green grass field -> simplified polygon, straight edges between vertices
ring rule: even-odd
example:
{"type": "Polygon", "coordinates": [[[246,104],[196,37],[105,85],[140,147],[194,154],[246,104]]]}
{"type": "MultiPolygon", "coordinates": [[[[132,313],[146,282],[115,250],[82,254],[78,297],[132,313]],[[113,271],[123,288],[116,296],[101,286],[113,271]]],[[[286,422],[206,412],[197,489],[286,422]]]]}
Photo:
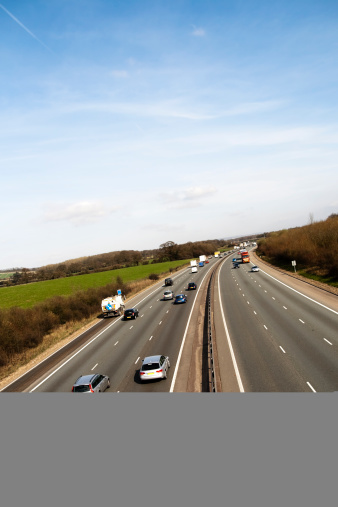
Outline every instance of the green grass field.
{"type": "Polygon", "coordinates": [[[6,273],[0,273],[0,280],[8,279],[9,277],[13,275],[13,272],[8,272],[6,273]]]}
{"type": "Polygon", "coordinates": [[[189,263],[188,260],[175,261],[120,269],[97,273],[76,276],[16,286],[0,288],[0,308],[9,308],[15,306],[24,308],[28,308],[53,296],[68,296],[80,290],[104,286],[116,280],[118,276],[126,283],[146,278],[152,273],[159,274],[169,272],[170,268],[175,268],[189,263]]]}

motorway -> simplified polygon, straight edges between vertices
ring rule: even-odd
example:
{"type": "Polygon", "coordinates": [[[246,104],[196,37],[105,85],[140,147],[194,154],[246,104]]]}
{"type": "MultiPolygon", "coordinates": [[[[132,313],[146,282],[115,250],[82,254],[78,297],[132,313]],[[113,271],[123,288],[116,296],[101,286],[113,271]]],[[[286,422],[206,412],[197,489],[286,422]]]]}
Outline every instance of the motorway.
{"type": "MultiPolygon", "coordinates": [[[[139,311],[139,318],[126,321],[119,317],[112,317],[99,322],[93,329],[86,340],[77,348],[71,350],[68,355],[63,355],[49,367],[42,368],[42,373],[29,372],[22,378],[2,391],[45,392],[70,392],[74,382],[81,374],[100,373],[110,376],[111,386],[106,392],[168,392],[176,390],[187,391],[189,382],[196,382],[196,375],[191,373],[187,379],[185,369],[190,370],[191,359],[184,359],[182,353],[184,340],[193,339],[197,335],[196,326],[201,305],[204,305],[205,299],[201,296],[212,268],[219,260],[213,259],[196,273],[191,273],[191,268],[185,268],[172,277],[175,286],[169,288],[176,294],[183,292],[188,295],[187,303],[175,305],[172,300],[163,301],[162,298],[165,288],[162,281],[126,302],[126,308],[137,307],[139,311]],[[167,380],[140,382],[138,373],[142,360],[145,356],[159,354],[169,356],[171,366],[167,380]],[[197,290],[187,291],[186,287],[191,280],[197,284],[197,290]],[[182,375],[178,374],[177,364],[182,358],[181,367],[182,375]],[[200,300],[200,305],[195,305],[195,301],[200,300]],[[191,318],[193,311],[197,317],[191,318]]],[[[202,366],[202,351],[197,366],[195,362],[194,370],[201,372],[202,366]]],[[[197,374],[199,387],[201,390],[202,380],[201,375],[197,374]]]]}
{"type": "Polygon", "coordinates": [[[211,273],[215,267],[212,301],[213,307],[214,346],[217,392],[338,392],[338,297],[268,267],[252,255],[252,259],[260,268],[260,272],[251,272],[251,264],[241,264],[239,269],[232,269],[231,255],[220,260],[214,258],[196,273],[191,273],[191,268],[185,268],[173,275],[175,295],[181,292],[188,294],[188,303],[175,306],[171,300],[162,302],[163,280],[129,300],[126,307],[138,307],[140,316],[135,320],[125,321],[118,317],[101,320],[85,333],[50,358],[2,390],[9,392],[70,392],[74,382],[81,374],[100,373],[110,376],[111,386],[106,392],[209,392],[209,371],[205,316],[206,292],[211,273]],[[143,357],[156,354],[169,355],[171,366],[167,379],[141,383],[138,373],[143,357]],[[197,291],[185,291],[190,280],[197,283],[197,291]]]}
{"type": "Polygon", "coordinates": [[[251,272],[251,264],[241,264],[239,269],[233,269],[230,257],[222,263],[217,278],[217,287],[215,291],[215,316],[219,370],[222,391],[261,392],[327,392],[338,391],[338,297],[300,282],[267,267],[256,258],[255,263],[260,266],[260,272],[251,272]]]}

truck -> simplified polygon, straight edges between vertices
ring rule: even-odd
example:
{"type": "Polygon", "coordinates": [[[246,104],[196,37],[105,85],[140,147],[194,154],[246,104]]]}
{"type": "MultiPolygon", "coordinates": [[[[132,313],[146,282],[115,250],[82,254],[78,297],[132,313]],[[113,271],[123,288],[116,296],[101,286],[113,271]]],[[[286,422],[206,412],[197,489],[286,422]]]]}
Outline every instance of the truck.
{"type": "Polygon", "coordinates": [[[200,255],[199,258],[199,262],[205,262],[206,260],[206,255],[200,255]]]}
{"type": "Polygon", "coordinates": [[[104,318],[111,316],[115,316],[119,315],[119,316],[123,314],[125,305],[124,304],[124,297],[121,295],[123,294],[119,294],[115,296],[108,297],[102,300],[101,305],[102,312],[104,318]]]}
{"type": "Polygon", "coordinates": [[[190,266],[193,267],[197,266],[197,261],[195,260],[191,260],[190,262],[190,266]]]}
{"type": "Polygon", "coordinates": [[[214,256],[215,258],[219,257],[220,253],[220,251],[216,251],[215,253],[214,251],[214,256]]]}
{"type": "Polygon", "coordinates": [[[242,263],[246,263],[250,262],[250,259],[249,254],[247,250],[241,250],[240,255],[241,253],[242,263]]]}

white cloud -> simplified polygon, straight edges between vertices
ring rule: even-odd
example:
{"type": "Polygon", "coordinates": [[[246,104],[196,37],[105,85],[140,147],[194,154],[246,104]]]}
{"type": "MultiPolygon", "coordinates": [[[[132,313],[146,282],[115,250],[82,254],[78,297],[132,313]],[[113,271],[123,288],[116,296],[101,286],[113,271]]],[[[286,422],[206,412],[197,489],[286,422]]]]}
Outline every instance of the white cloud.
{"type": "Polygon", "coordinates": [[[67,221],[77,226],[97,222],[117,209],[113,208],[108,209],[105,205],[98,201],[83,201],[71,204],[49,204],[46,208],[43,215],[44,221],[50,222],[57,221],[67,221]]]}
{"type": "Polygon", "coordinates": [[[173,208],[189,208],[198,207],[202,205],[200,200],[208,197],[216,193],[217,189],[214,187],[211,186],[207,187],[191,187],[185,190],[177,191],[173,191],[162,193],[160,197],[166,203],[168,207],[173,208]]]}
{"type": "Polygon", "coordinates": [[[198,28],[194,26],[193,25],[194,31],[193,29],[192,35],[196,36],[197,37],[201,37],[205,36],[206,33],[204,29],[202,28],[198,28]]]}

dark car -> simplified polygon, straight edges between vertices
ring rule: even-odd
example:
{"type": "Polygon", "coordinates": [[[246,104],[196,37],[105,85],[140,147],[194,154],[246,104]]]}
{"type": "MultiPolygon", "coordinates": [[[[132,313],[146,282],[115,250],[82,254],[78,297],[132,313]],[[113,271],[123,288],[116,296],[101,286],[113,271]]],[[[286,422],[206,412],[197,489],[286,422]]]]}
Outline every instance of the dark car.
{"type": "Polygon", "coordinates": [[[196,284],[194,282],[190,282],[188,285],[188,290],[196,290],[197,288],[196,284]]]}
{"type": "Polygon", "coordinates": [[[183,294],[180,294],[176,295],[174,303],[176,304],[185,303],[187,302],[187,296],[183,294]]]}
{"type": "Polygon", "coordinates": [[[234,268],[239,268],[240,267],[238,262],[234,262],[233,265],[234,268]]]}
{"type": "Polygon", "coordinates": [[[92,374],[88,375],[83,375],[78,378],[74,384],[72,388],[72,392],[87,393],[102,392],[106,390],[106,389],[110,387],[110,380],[108,376],[99,374],[92,374]]]}
{"type": "Polygon", "coordinates": [[[129,308],[131,309],[126,309],[124,312],[124,318],[125,320],[130,319],[136,319],[137,316],[138,318],[139,313],[138,309],[134,308],[129,308]]]}
{"type": "Polygon", "coordinates": [[[170,278],[166,278],[165,281],[165,286],[172,286],[174,283],[172,279],[170,278]]]}

